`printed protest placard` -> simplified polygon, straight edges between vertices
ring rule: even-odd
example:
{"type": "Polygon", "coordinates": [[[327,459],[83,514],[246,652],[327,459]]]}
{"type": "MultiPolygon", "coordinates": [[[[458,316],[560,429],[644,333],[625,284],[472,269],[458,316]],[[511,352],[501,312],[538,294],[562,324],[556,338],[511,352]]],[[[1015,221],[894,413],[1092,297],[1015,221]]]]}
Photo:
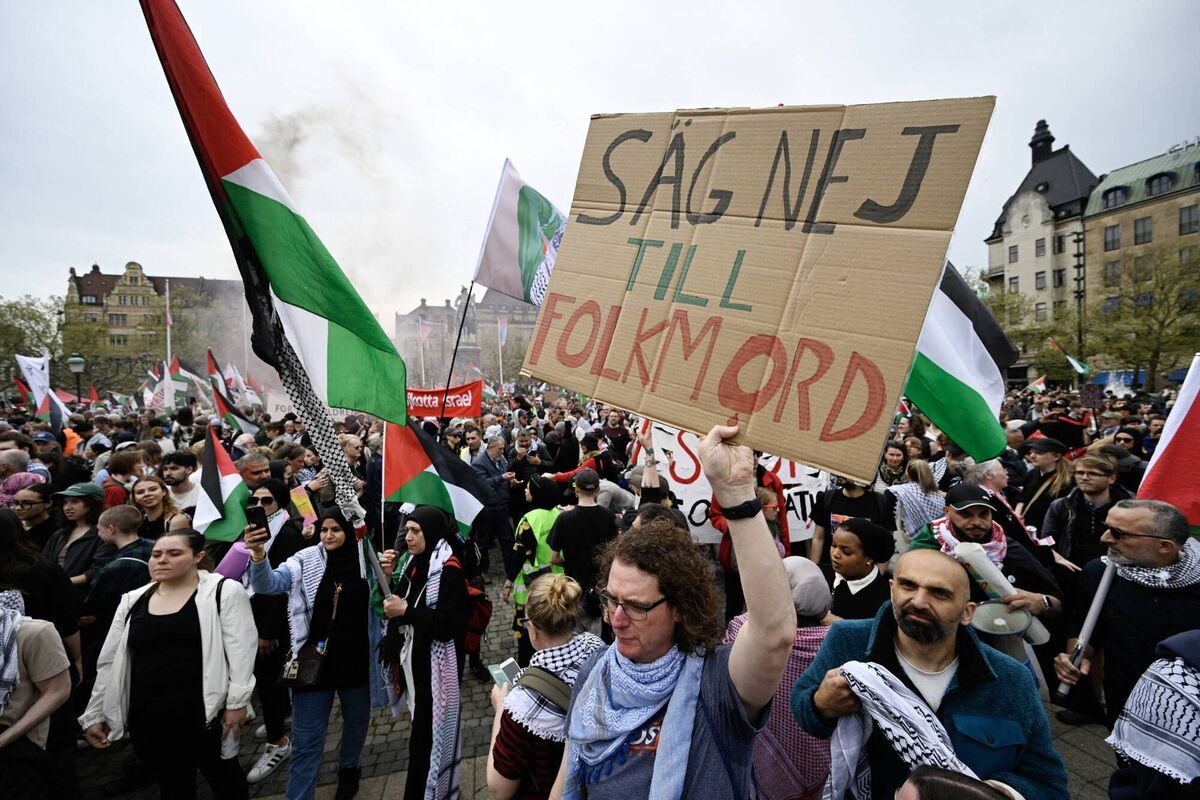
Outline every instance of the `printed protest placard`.
{"type": "Polygon", "coordinates": [[[304,525],[312,524],[316,522],[318,517],[306,489],[301,485],[290,490],[290,494],[293,502],[297,510],[302,516],[304,525]]]}
{"type": "Polygon", "coordinates": [[[867,482],[872,476],[900,393],[994,103],[993,97],[876,105],[704,110],[592,117],[567,230],[523,367],[529,375],[696,432],[736,418],[743,443],[867,482]]]}
{"type": "Polygon", "coordinates": [[[407,399],[408,415],[416,417],[452,417],[463,416],[478,417],[480,414],[483,383],[481,379],[466,384],[443,389],[424,390],[411,388],[407,389],[407,399]]]}
{"type": "MultiPolygon", "coordinates": [[[[720,541],[721,535],[707,520],[713,491],[701,469],[698,457],[699,438],[696,434],[658,423],[652,423],[652,434],[655,450],[660,460],[660,471],[667,477],[672,493],[680,500],[680,509],[688,520],[689,531],[697,543],[714,543],[720,541]]],[[[811,516],[817,494],[828,486],[828,473],[778,456],[762,454],[759,463],[780,478],[787,501],[786,512],[791,542],[812,539],[814,525],[811,516]]],[[[644,464],[644,455],[638,447],[637,462],[644,464]]]]}

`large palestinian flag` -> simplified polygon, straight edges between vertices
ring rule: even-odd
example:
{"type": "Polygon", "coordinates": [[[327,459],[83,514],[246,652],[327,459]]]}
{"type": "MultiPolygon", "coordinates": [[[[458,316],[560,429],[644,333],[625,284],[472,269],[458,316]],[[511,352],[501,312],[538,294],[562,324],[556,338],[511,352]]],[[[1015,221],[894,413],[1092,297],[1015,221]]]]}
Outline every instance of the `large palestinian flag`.
{"type": "Polygon", "coordinates": [[[946,263],[939,289],[934,293],[921,334],[905,393],[936,426],[977,461],[993,458],[1003,452],[1008,442],[997,416],[1005,394],[1005,371],[1016,361],[1018,353],[982,301],[967,285],[952,264],[946,263]]]}
{"type": "Polygon", "coordinates": [[[1200,404],[1197,400],[1200,393],[1200,353],[1194,358],[1175,403],[1168,417],[1137,494],[1138,499],[1153,499],[1170,503],[1182,511],[1187,518],[1193,534],[1200,538],[1200,483],[1195,474],[1195,465],[1200,462],[1200,404]]]}
{"type": "Polygon", "coordinates": [[[454,516],[463,537],[467,536],[476,517],[483,507],[484,490],[471,467],[457,458],[445,447],[439,444],[414,422],[407,425],[385,424],[383,459],[383,499],[387,502],[433,505],[454,516]]]}
{"type": "Polygon", "coordinates": [[[546,198],[522,180],[511,163],[506,159],[480,255],[475,282],[525,302],[540,306],[544,297],[566,226],[566,217],[546,198]]]}
{"type": "Polygon", "coordinates": [[[254,322],[253,346],[257,355],[278,368],[281,358],[276,342],[278,318],[283,334],[298,358],[317,397],[328,406],[364,412],[400,424],[407,423],[405,365],[384,331],[230,112],[188,26],[173,0],[140,0],[148,27],[186,130],[237,260],[254,322]]]}
{"type": "Polygon", "coordinates": [[[249,494],[249,490],[225,448],[213,435],[213,429],[208,427],[203,457],[200,491],[192,526],[204,534],[208,541],[232,542],[240,537],[247,523],[245,508],[249,494]]]}

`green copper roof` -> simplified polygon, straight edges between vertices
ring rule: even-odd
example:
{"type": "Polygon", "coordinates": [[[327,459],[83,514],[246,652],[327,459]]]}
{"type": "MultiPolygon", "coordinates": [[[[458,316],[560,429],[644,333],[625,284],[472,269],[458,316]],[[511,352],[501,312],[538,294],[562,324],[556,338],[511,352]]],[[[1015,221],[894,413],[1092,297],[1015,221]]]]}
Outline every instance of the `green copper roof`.
{"type": "Polygon", "coordinates": [[[1200,147],[1192,146],[1142,161],[1117,169],[1103,177],[1090,196],[1084,216],[1090,216],[1134,205],[1151,198],[1149,191],[1150,178],[1167,173],[1172,177],[1169,189],[1154,196],[1161,197],[1184,190],[1200,188],[1200,147]],[[1104,207],[1105,192],[1119,187],[1126,187],[1126,198],[1119,205],[1104,207]]]}

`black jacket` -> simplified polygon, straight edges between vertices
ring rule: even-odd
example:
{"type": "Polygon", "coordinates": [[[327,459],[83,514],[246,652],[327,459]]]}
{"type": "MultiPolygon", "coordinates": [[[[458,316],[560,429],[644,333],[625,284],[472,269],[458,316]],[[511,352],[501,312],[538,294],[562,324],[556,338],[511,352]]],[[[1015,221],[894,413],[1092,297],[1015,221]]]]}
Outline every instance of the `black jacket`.
{"type": "MultiPolygon", "coordinates": [[[[116,550],[114,546],[105,543],[100,539],[96,528],[92,527],[80,538],[68,546],[62,568],[68,577],[86,575],[87,583],[76,588],[80,601],[86,597],[91,582],[99,571],[115,556],[116,550]]],[[[51,536],[44,550],[45,557],[51,564],[58,564],[58,554],[69,537],[73,525],[66,525],[51,536]]]]}
{"type": "Polygon", "coordinates": [[[1117,483],[1110,488],[1110,504],[1099,509],[1092,509],[1079,487],[1074,487],[1067,496],[1054,500],[1050,505],[1043,520],[1041,536],[1054,536],[1055,542],[1054,549],[1077,565],[1082,566],[1094,558],[1098,558],[1107,552],[1107,546],[1098,541],[1105,530],[1105,520],[1107,509],[1120,500],[1132,499],[1133,495],[1117,483]]]}

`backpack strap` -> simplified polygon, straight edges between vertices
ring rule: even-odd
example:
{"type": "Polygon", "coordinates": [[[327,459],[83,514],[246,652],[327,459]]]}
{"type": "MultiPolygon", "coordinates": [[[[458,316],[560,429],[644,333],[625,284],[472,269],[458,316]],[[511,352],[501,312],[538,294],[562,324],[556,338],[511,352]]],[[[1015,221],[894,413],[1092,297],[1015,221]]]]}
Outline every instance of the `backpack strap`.
{"type": "Polygon", "coordinates": [[[222,577],[218,584],[215,597],[218,619],[221,615],[222,601],[222,591],[224,583],[229,579],[225,577],[222,577]]]}
{"type": "Polygon", "coordinates": [[[537,692],[565,713],[570,703],[571,687],[555,674],[541,667],[532,666],[525,669],[516,682],[516,686],[522,686],[537,692]]]}

